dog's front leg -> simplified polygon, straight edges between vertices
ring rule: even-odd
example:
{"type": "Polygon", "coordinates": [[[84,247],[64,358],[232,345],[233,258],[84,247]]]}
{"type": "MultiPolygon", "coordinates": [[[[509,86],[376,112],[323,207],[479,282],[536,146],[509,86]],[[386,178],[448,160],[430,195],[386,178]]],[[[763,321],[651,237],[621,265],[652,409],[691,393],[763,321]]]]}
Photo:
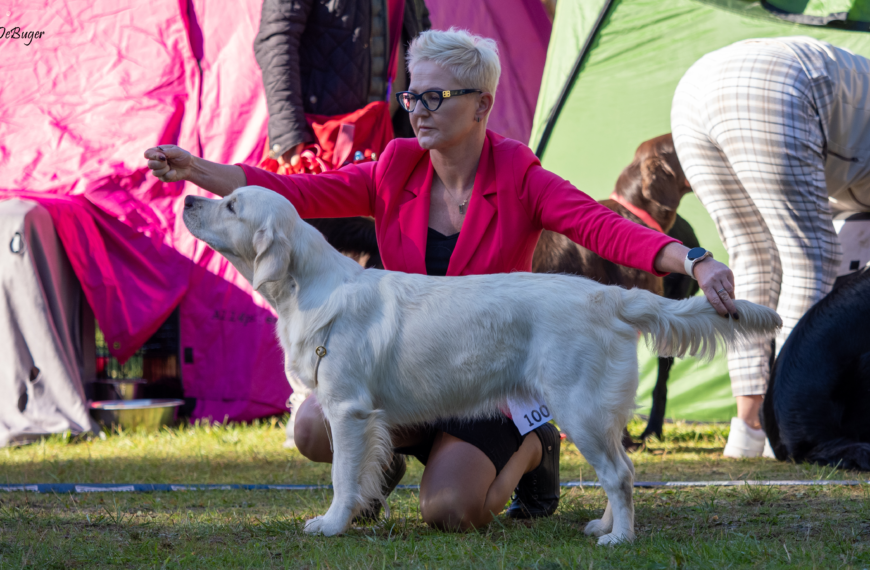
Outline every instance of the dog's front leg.
{"type": "Polygon", "coordinates": [[[286,439],[284,445],[285,448],[295,448],[295,421],[300,407],[307,397],[312,393],[308,387],[298,376],[291,366],[287,353],[285,353],[285,375],[291,387],[292,392],[288,400],[291,410],[291,414],[286,429],[286,439]]]}
{"type": "Polygon", "coordinates": [[[381,432],[389,434],[376,412],[347,405],[331,410],[324,409],[325,415],[329,418],[334,448],[332,474],[334,494],[332,503],[326,514],[307,521],[305,527],[306,533],[319,533],[330,536],[342,533],[348,528],[354,515],[375,495],[379,495],[382,457],[389,452],[389,448],[384,449],[384,442],[381,432]]]}

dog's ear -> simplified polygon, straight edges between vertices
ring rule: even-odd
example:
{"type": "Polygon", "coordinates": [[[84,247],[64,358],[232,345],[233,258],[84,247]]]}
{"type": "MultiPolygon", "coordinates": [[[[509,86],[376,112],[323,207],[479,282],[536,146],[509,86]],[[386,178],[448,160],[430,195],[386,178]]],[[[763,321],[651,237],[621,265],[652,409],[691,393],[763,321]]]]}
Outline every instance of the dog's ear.
{"type": "Polygon", "coordinates": [[[276,237],[273,227],[269,224],[254,233],[253,244],[256,254],[252,281],[254,290],[258,290],[264,283],[277,281],[285,277],[288,271],[289,259],[287,248],[282,247],[281,240],[276,237]]]}
{"type": "Polygon", "coordinates": [[[642,186],[642,193],[645,198],[656,203],[669,210],[675,211],[679,205],[682,195],[689,189],[683,187],[682,182],[672,166],[663,158],[659,156],[652,156],[642,161],[640,166],[642,186]]]}

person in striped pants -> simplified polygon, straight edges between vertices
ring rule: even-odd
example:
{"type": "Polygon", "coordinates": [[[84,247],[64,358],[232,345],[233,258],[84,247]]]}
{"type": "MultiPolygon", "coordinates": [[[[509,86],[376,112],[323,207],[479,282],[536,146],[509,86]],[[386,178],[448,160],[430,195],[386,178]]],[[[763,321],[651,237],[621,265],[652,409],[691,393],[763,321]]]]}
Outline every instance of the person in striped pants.
{"type": "Polygon", "coordinates": [[[842,255],[831,217],[841,211],[870,211],[870,60],[808,36],[744,40],[706,55],[688,70],[675,91],[671,117],[673,136],[678,158],[694,191],[712,217],[731,260],[737,296],[778,310],[785,323],[774,344],[762,341],[731,352],[727,357],[733,393],[737,401],[738,417],[733,419],[725,456],[754,457],[762,454],[766,441],[758,418],[774,351],[782,345],[801,316],[832,289],[842,255]]]}

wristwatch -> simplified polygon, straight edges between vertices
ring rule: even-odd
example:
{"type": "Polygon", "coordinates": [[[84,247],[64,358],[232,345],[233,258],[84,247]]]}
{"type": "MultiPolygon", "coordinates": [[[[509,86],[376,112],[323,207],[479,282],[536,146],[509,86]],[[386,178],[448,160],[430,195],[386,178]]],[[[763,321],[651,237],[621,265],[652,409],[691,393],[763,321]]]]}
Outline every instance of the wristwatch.
{"type": "Polygon", "coordinates": [[[694,274],[694,266],[705,259],[709,258],[713,258],[713,254],[709,251],[701,247],[697,247],[689,250],[684,261],[684,269],[689,276],[697,280],[694,274]]]}

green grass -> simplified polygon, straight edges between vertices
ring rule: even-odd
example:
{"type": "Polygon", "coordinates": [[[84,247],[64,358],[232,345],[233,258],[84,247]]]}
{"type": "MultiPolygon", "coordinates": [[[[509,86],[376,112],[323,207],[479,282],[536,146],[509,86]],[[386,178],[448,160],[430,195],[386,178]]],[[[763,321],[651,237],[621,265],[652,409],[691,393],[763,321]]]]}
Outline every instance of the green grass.
{"type": "MultiPolygon", "coordinates": [[[[635,490],[638,540],[630,545],[602,549],[581,532],[586,522],[601,515],[605,504],[602,490],[574,488],[566,491],[556,516],[534,522],[514,522],[501,517],[486,528],[460,535],[433,531],[420,521],[415,491],[398,491],[390,497],[393,517],[376,525],[359,527],[338,538],[308,537],[301,532],[304,520],[327,510],[331,491],[194,491],[169,493],[53,495],[0,493],[0,568],[524,568],[670,568],[753,567],[870,568],[870,487],[746,487],[635,490]]],[[[0,483],[329,483],[329,467],[310,463],[293,450],[283,449],[283,424],[269,421],[243,425],[185,427],[153,434],[114,432],[104,439],[72,440],[57,436],[31,446],[0,450],[0,483]]],[[[727,425],[667,424],[664,441],[651,441],[646,449],[632,455],[640,480],[825,479],[861,479],[862,474],[814,466],[786,464],[764,459],[736,461],[723,459],[720,452],[727,436],[727,425]]],[[[595,474],[572,445],[563,445],[562,480],[595,480],[595,474]]],[[[403,483],[418,483],[423,468],[413,460],[403,483]]],[[[630,427],[637,434],[642,425],[635,421],[630,427]]]]}

